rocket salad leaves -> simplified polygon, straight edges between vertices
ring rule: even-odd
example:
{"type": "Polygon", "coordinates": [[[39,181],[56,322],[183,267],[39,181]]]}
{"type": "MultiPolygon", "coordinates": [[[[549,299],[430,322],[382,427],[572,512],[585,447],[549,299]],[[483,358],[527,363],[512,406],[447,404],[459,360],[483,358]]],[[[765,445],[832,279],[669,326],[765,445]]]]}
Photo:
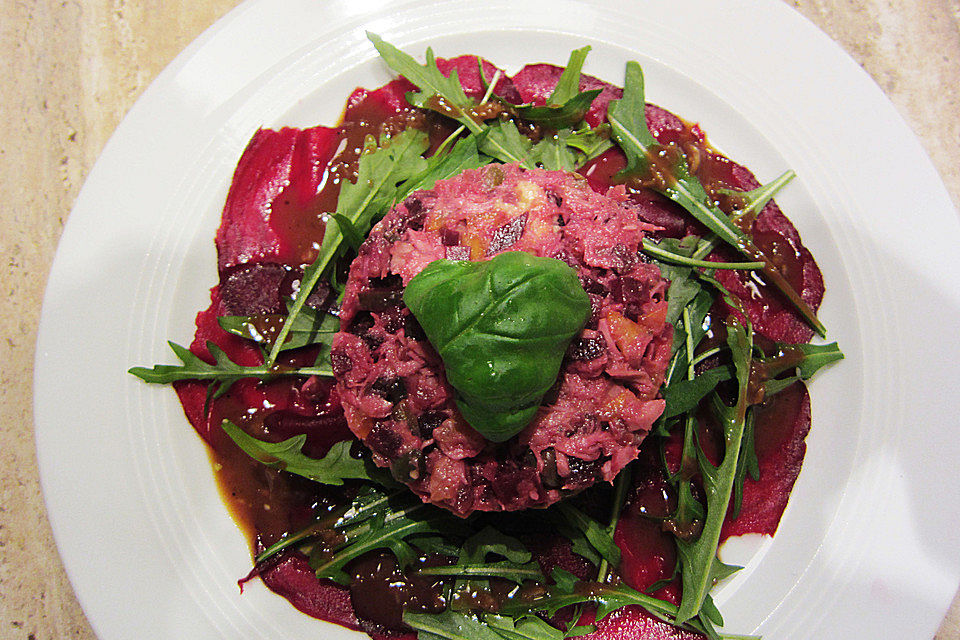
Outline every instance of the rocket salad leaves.
{"type": "MultiPolygon", "coordinates": [[[[717,640],[722,619],[709,594],[715,583],[738,569],[721,563],[716,554],[725,520],[740,509],[746,477],[758,478],[759,469],[754,444],[754,405],[844,356],[836,345],[759,344],[737,300],[713,276],[717,269],[757,270],[776,287],[818,334],[825,332],[816,315],[737,221],[754,216],[794,175],[788,171],[769,184],[749,192],[725,192],[739,207],[729,214],[717,207],[677,146],[660,144],[647,127],[644,80],[639,63],[628,62],[622,98],[610,102],[605,123],[592,127],[583,120],[600,91],[580,91],[581,72],[589,47],[574,50],[546,104],[512,104],[492,92],[497,80],[480,76],[487,93],[478,101],[466,95],[455,70],[444,76],[429,48],[424,65],[373,34],[367,34],[385,62],[419,88],[406,96],[411,105],[441,114],[461,125],[430,155],[428,135],[416,128],[365,140],[354,181],[342,184],[335,211],[326,212],[326,230],[315,261],[307,266],[285,316],[219,318],[222,329],[262,348],[263,365],[241,366],[210,342],[208,360],[170,342],[182,364],[132,368],[129,372],[152,384],[199,380],[208,384],[208,399],[216,400],[244,377],[268,382],[280,376],[333,376],[329,344],[340,323],[337,316],[308,307],[307,300],[322,279],[338,289],[335,276],[379,218],[413,191],[431,188],[435,182],[497,161],[572,172],[615,145],[627,159],[618,180],[659,192],[683,208],[710,231],[706,236],[643,241],[642,253],[669,281],[666,321],[674,325],[674,343],[662,392],[666,407],[649,438],[680,438],[679,461],[662,469],[676,506],[661,522],[675,537],[680,601],[673,605],[620,581],[621,550],[613,540],[625,504],[630,504],[630,467],[620,473],[611,496],[598,487],[535,514],[505,514],[499,521],[478,513],[464,520],[419,500],[366,459],[352,456],[349,442],[336,443],[320,460],[304,454],[305,435],[273,443],[256,439],[226,420],[223,431],[245,452],[264,465],[342,488],[351,501],[267,547],[256,558],[258,567],[293,548],[306,555],[317,576],[348,584],[350,562],[373,550],[384,550],[409,572],[443,581],[450,606],[440,614],[405,611],[403,619],[422,639],[558,640],[591,631],[593,625],[577,626],[584,607],[594,607],[597,621],[625,606],[638,605],[655,618],[717,640]],[[537,530],[544,523],[568,540],[574,553],[594,565],[596,579],[582,580],[558,568],[546,575],[515,530],[537,530]],[[502,600],[497,613],[477,610],[457,594],[488,592],[497,579],[539,595],[502,600]],[[704,414],[715,426],[720,445],[715,464],[703,449],[697,432],[704,414]],[[317,348],[314,367],[283,366],[281,353],[317,348]],[[722,243],[745,256],[739,262],[718,262],[706,259],[722,243]],[[446,555],[454,564],[426,566],[425,554],[446,555]],[[575,612],[569,623],[544,621],[562,609],[575,612]],[[711,313],[719,300],[732,310],[721,323],[711,313]]],[[[479,263],[438,261],[410,281],[403,298],[442,357],[462,412],[478,432],[501,443],[523,429],[556,377],[566,346],[590,315],[589,299],[564,264],[513,252],[479,263]],[[505,395],[497,380],[476,373],[506,359],[505,377],[521,375],[505,395]],[[506,306],[515,310],[493,325],[474,310],[506,306]],[[541,315],[549,294],[549,319],[541,315]],[[493,286],[506,273],[506,288],[493,286]],[[503,348],[505,339],[522,347],[503,348]]]]}

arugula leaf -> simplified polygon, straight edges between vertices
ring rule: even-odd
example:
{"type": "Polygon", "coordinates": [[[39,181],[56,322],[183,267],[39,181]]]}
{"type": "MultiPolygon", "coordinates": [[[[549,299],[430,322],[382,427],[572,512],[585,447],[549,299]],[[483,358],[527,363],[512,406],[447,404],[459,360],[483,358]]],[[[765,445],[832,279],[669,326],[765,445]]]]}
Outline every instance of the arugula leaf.
{"type": "MultiPolygon", "coordinates": [[[[747,411],[742,442],[742,450],[737,462],[737,466],[734,479],[733,495],[730,513],[734,520],[738,517],[742,504],[744,483],[748,474],[754,480],[759,480],[760,473],[759,464],[755,448],[755,415],[753,411],[747,411]]],[[[717,624],[723,625],[722,621],[717,624]]]]}
{"type": "Polygon", "coordinates": [[[611,101],[608,108],[608,117],[614,137],[627,157],[627,165],[620,175],[642,174],[653,165],[667,174],[663,185],[656,189],[684,208],[719,238],[753,260],[764,262],[763,271],[769,281],[781,291],[816,332],[821,336],[825,334],[825,329],[809,306],[800,296],[772,261],[721,211],[714,206],[699,180],[691,174],[682,156],[673,163],[667,150],[659,144],[650,132],[646,122],[643,72],[639,64],[632,61],[627,63],[623,97],[619,100],[611,101]],[[663,167],[664,162],[671,163],[671,167],[663,167]]]}
{"type": "Polygon", "coordinates": [[[520,563],[508,561],[468,564],[459,563],[452,565],[440,566],[420,569],[416,572],[421,575],[472,577],[493,577],[505,579],[521,584],[526,580],[543,580],[544,578],[540,565],[536,562],[520,563]]]}
{"type": "Polygon", "coordinates": [[[553,524],[557,531],[571,542],[571,551],[575,554],[581,556],[593,565],[598,565],[604,560],[587,538],[583,531],[571,525],[560,517],[555,517],[553,524]]]}
{"type": "Polygon", "coordinates": [[[619,566],[621,558],[621,551],[613,540],[612,532],[568,502],[561,502],[556,505],[555,512],[561,516],[571,526],[582,533],[592,546],[608,564],[615,566],[619,566]]]}
{"type": "Polygon", "coordinates": [[[431,48],[426,49],[426,64],[421,65],[413,57],[368,31],[366,35],[388,66],[420,88],[422,92],[408,94],[407,99],[414,106],[438,110],[455,118],[475,133],[479,132],[480,125],[469,112],[476,103],[464,93],[455,68],[447,77],[437,68],[435,56],[431,48]],[[438,98],[443,101],[441,110],[429,101],[438,98]]]}
{"type": "Polygon", "coordinates": [[[403,199],[411,193],[419,190],[432,189],[437,181],[459,175],[469,169],[476,169],[489,164],[489,160],[481,157],[478,145],[487,134],[486,132],[479,134],[471,134],[464,138],[459,139],[450,149],[448,153],[432,156],[426,160],[427,166],[425,170],[402,183],[398,188],[398,201],[403,199]]]}
{"type": "Polygon", "coordinates": [[[796,366],[800,379],[807,380],[811,377],[821,368],[826,365],[844,359],[844,354],[840,350],[837,342],[827,344],[820,345],[810,344],[797,344],[777,343],[777,349],[778,353],[768,358],[761,359],[767,368],[768,375],[774,376],[796,366]]]}
{"type": "Polygon", "coordinates": [[[769,183],[748,191],[736,191],[722,188],[721,193],[741,198],[744,204],[731,218],[732,223],[744,218],[755,217],[780,190],[796,177],[795,171],[788,170],[769,183]]]}
{"type": "Polygon", "coordinates": [[[301,434],[278,443],[271,443],[259,440],[249,435],[229,420],[225,420],[222,426],[225,433],[247,454],[268,467],[283,470],[309,479],[322,484],[335,485],[342,485],[344,480],[351,479],[372,480],[367,464],[364,460],[350,455],[351,441],[343,441],[335,443],[323,458],[317,459],[306,456],[301,452],[308,436],[301,434]]]}
{"type": "MultiPolygon", "coordinates": [[[[620,471],[614,483],[614,491],[609,519],[605,531],[612,542],[623,506],[626,500],[628,487],[632,480],[632,472],[629,465],[620,471]]],[[[598,568],[597,582],[603,583],[607,580],[610,563],[605,557],[598,568]]]]}
{"type": "Polygon", "coordinates": [[[682,254],[672,252],[661,246],[662,243],[654,242],[645,238],[642,245],[643,252],[657,259],[685,266],[714,269],[737,270],[748,270],[761,269],[765,266],[765,262],[718,262],[701,260],[689,257],[682,254]]]}
{"type": "Polygon", "coordinates": [[[321,551],[310,555],[310,563],[319,578],[329,578],[346,585],[350,579],[342,570],[350,561],[370,551],[378,549],[388,549],[393,553],[401,567],[409,565],[419,555],[405,538],[421,534],[449,534],[463,527],[457,524],[452,515],[428,504],[420,503],[401,510],[377,514],[370,520],[355,529],[349,529],[343,532],[343,541],[334,552],[321,551]]]}
{"type": "Polygon", "coordinates": [[[482,621],[507,640],[562,640],[566,637],[570,637],[562,631],[552,626],[537,616],[531,616],[516,620],[509,617],[490,614],[485,614],[482,621]]]}
{"type": "Polygon", "coordinates": [[[591,46],[585,46],[571,52],[566,65],[554,89],[546,101],[546,105],[563,105],[580,94],[579,89],[583,65],[588,54],[591,50],[591,46]]]}
{"type": "Polygon", "coordinates": [[[525,160],[528,165],[538,165],[549,170],[557,170],[574,171],[590,160],[598,156],[612,146],[610,140],[586,125],[577,130],[567,128],[561,129],[551,135],[544,137],[531,148],[525,160]]]}
{"type": "Polygon", "coordinates": [[[497,120],[488,125],[484,131],[486,135],[481,140],[479,146],[481,152],[505,163],[519,163],[528,168],[534,168],[527,158],[532,146],[530,139],[522,135],[514,122],[497,120]]]}
{"type": "MultiPolygon", "coordinates": [[[[366,485],[347,507],[339,509],[323,516],[304,528],[286,535],[257,555],[254,561],[259,565],[284,549],[330,532],[335,532],[348,528],[362,526],[364,522],[393,508],[397,509],[415,504],[407,488],[388,493],[373,485],[366,485]]],[[[339,539],[338,534],[330,537],[335,540],[339,539]]]]}
{"type": "Polygon", "coordinates": [[[336,223],[336,227],[339,231],[345,242],[355,251],[359,250],[360,246],[363,241],[363,236],[354,225],[352,221],[341,214],[336,212],[329,214],[328,225],[330,221],[336,223]]]}
{"type": "Polygon", "coordinates": [[[645,93],[643,73],[639,64],[631,61],[626,64],[624,89],[621,100],[611,100],[608,106],[607,119],[611,126],[611,133],[627,157],[627,164],[621,173],[625,175],[643,172],[651,162],[651,148],[659,145],[649,129],[646,121],[645,108],[645,93]]]}
{"type": "Polygon", "coordinates": [[[550,129],[559,129],[573,126],[581,122],[591,107],[593,101],[601,92],[600,88],[579,93],[568,100],[561,105],[555,106],[549,104],[542,106],[522,106],[517,108],[518,115],[525,120],[538,124],[550,129]]]}
{"type": "Polygon", "coordinates": [[[582,152],[583,156],[578,162],[578,167],[599,156],[614,145],[610,140],[609,125],[605,123],[592,128],[584,122],[579,128],[571,130],[562,130],[557,133],[566,145],[582,152]]]}
{"type": "Polygon", "coordinates": [[[405,611],[403,615],[403,621],[418,632],[418,640],[503,640],[504,636],[499,633],[494,627],[484,624],[477,616],[456,612],[449,609],[439,614],[422,614],[405,611]]]}
{"type": "Polygon", "coordinates": [[[530,552],[520,540],[502,533],[493,527],[488,525],[472,536],[464,542],[460,556],[460,560],[467,563],[484,561],[487,555],[492,554],[498,555],[514,563],[526,563],[530,561],[532,556],[530,552]]]}
{"type": "MultiPolygon", "coordinates": [[[[689,369],[692,359],[687,355],[694,353],[696,348],[707,333],[709,312],[713,304],[713,293],[699,285],[699,278],[696,284],[688,280],[682,293],[686,296],[692,294],[692,299],[684,306],[677,311],[681,317],[675,322],[675,327],[671,361],[667,371],[666,384],[670,385],[678,372],[684,372],[689,369]]],[[[670,289],[668,289],[668,313],[666,317],[670,318],[674,302],[670,300],[670,289]]]]}
{"type": "Polygon", "coordinates": [[[703,633],[713,640],[717,640],[719,636],[706,627],[699,618],[680,622],[676,619],[678,608],[670,603],[637,591],[623,583],[615,584],[605,584],[579,581],[570,573],[556,568],[551,575],[554,582],[547,590],[545,595],[532,599],[515,599],[507,601],[501,609],[501,614],[517,617],[527,612],[538,611],[544,612],[548,616],[552,616],[565,607],[585,603],[592,603],[597,605],[596,620],[600,621],[616,610],[633,605],[641,607],[648,613],[658,619],[682,628],[703,633]]]}
{"type": "Polygon", "coordinates": [[[534,416],[544,395],[555,382],[567,345],[590,316],[590,303],[573,270],[561,261],[514,251],[500,254],[489,260],[479,262],[438,260],[431,263],[409,282],[403,294],[404,302],[420,323],[429,340],[443,360],[448,381],[457,391],[457,405],[467,422],[490,441],[502,442],[519,433],[534,416]]]}
{"type": "MultiPolygon", "coordinates": [[[[463,544],[458,554],[458,566],[471,566],[478,567],[494,565],[486,565],[487,555],[499,556],[506,559],[514,569],[522,568],[530,562],[532,555],[526,547],[520,540],[504,534],[492,526],[488,525],[468,538],[463,544]]],[[[485,580],[477,581],[457,580],[454,586],[454,591],[458,593],[468,592],[489,588],[489,582],[485,580]]],[[[538,577],[525,576],[530,579],[543,579],[542,574],[537,566],[538,577]]],[[[488,575],[481,572],[475,575],[488,575]]],[[[530,566],[524,567],[529,570],[530,566]]]]}
{"type": "Polygon", "coordinates": [[[431,109],[454,118],[474,134],[487,133],[478,146],[482,152],[505,163],[523,163],[532,142],[520,134],[513,122],[495,121],[488,126],[474,113],[475,102],[464,93],[455,68],[448,76],[444,76],[437,66],[435,56],[429,47],[426,52],[426,64],[421,65],[411,56],[390,45],[374,34],[367,32],[368,37],[388,65],[420,88],[421,92],[408,94],[407,99],[414,106],[431,109]]]}
{"type": "Polygon", "coordinates": [[[709,369],[691,379],[686,379],[673,382],[662,390],[666,406],[662,415],[665,419],[684,414],[695,409],[703,398],[707,396],[719,383],[731,379],[733,375],[729,367],[722,366],[709,369]]]}
{"type": "Polygon", "coordinates": [[[456,557],[460,551],[460,547],[441,536],[425,535],[411,537],[410,543],[425,553],[443,555],[452,557],[456,557]]]}
{"type": "MultiPolygon", "coordinates": [[[[292,324],[281,350],[290,350],[316,344],[329,346],[332,341],[332,336],[339,331],[339,318],[329,313],[321,312],[305,305],[299,314],[292,320],[292,324]]],[[[273,344],[273,332],[277,332],[284,321],[285,316],[277,315],[266,315],[258,317],[240,316],[222,316],[216,320],[225,331],[261,344],[273,344]]]]}
{"type": "Polygon", "coordinates": [[[578,165],[578,157],[583,156],[577,150],[567,145],[559,133],[543,138],[532,147],[525,159],[529,164],[549,170],[575,171],[578,165]]]}
{"type": "Polygon", "coordinates": [[[727,327],[727,342],[732,354],[739,391],[735,407],[726,407],[714,393],[712,403],[723,428],[725,450],[720,466],[714,467],[699,448],[697,454],[707,505],[707,510],[702,530],[696,541],[677,540],[678,555],[681,561],[682,600],[677,615],[677,623],[682,623],[698,615],[713,583],[740,569],[723,564],[717,557],[720,533],[732,495],[744,431],[747,406],[747,394],[753,345],[752,330],[732,321],[727,327]]]}
{"type": "Polygon", "coordinates": [[[164,384],[185,380],[206,380],[217,386],[212,398],[216,398],[225,394],[236,381],[245,378],[255,378],[265,381],[271,380],[281,375],[293,375],[306,376],[315,375],[331,377],[333,372],[329,367],[319,366],[294,369],[283,369],[264,365],[254,366],[245,366],[236,364],[213,342],[207,341],[207,348],[215,360],[215,364],[210,364],[195,355],[186,348],[168,340],[170,346],[183,365],[155,365],[151,368],[133,367],[127,372],[149,383],[164,384]]]}
{"type": "MultiPolygon", "coordinates": [[[[741,219],[755,217],[777,193],[797,175],[791,170],[787,170],[771,182],[749,191],[738,191],[727,189],[719,189],[721,193],[738,198],[744,203],[740,209],[730,216],[730,222],[737,224],[741,219]]],[[[715,234],[701,241],[693,257],[701,258],[706,256],[715,249],[719,241],[715,234]]]]}
{"type": "MultiPolygon", "coordinates": [[[[378,146],[370,139],[358,160],[358,173],[356,183],[345,182],[341,187],[336,213],[349,221],[357,233],[367,234],[376,216],[384,212],[398,195],[398,185],[413,176],[423,173],[428,165],[422,156],[429,144],[427,133],[414,129],[407,129],[392,137],[383,136],[378,146]]],[[[344,235],[339,225],[327,225],[317,258],[304,272],[301,284],[288,315],[266,360],[268,366],[273,365],[305,304],[307,298],[341,251],[344,235]]]]}

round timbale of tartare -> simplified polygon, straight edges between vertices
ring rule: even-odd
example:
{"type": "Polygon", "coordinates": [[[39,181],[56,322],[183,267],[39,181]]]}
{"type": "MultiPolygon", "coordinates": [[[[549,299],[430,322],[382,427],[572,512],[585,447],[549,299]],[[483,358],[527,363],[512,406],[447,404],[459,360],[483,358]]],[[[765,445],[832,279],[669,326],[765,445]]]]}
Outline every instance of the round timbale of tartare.
{"type": "Polygon", "coordinates": [[[341,309],[341,331],[334,337],[331,360],[348,426],[371,451],[374,461],[427,501],[464,516],[476,511],[511,511],[548,506],[599,481],[612,481],[623,467],[637,457],[639,445],[665,407],[659,392],[671,351],[672,327],[666,321],[668,284],[657,267],[645,261],[639,251],[644,233],[656,228],[640,220],[620,187],[599,195],[577,174],[494,164],[437,182],[433,189],[412,193],[375,226],[351,266],[341,309]],[[429,264],[439,259],[481,261],[511,250],[560,260],[573,268],[591,303],[590,318],[569,344],[556,381],[525,428],[504,442],[490,442],[468,424],[457,408],[456,391],[445,378],[444,364],[403,300],[404,287],[429,264]]]}

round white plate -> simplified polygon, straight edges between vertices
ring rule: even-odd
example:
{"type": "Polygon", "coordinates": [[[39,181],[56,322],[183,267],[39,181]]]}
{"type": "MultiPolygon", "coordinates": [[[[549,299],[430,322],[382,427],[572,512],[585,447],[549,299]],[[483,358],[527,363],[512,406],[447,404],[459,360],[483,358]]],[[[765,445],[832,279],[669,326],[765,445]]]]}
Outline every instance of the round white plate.
{"type": "Polygon", "coordinates": [[[620,84],[625,61],[637,58],[646,70],[649,99],[701,124],[715,145],[768,180],[790,167],[800,176],[778,199],[818,259],[829,289],[820,315],[848,357],[812,384],[814,422],[804,468],[776,538],[728,552],[746,562],[746,569],[716,591],[730,631],[763,633],[770,638],[932,637],[960,578],[960,528],[954,523],[960,496],[952,462],[960,458],[950,374],[960,357],[955,322],[960,313],[960,269],[954,257],[960,226],[945,190],[915,138],[877,87],[834,43],[780,1],[652,0],[616,3],[563,0],[406,0],[251,0],[212,27],[163,72],[125,118],[94,168],[67,224],[50,277],[40,326],[35,379],[37,443],[42,482],[58,547],[83,608],[101,639],[354,638],[358,635],[308,618],[254,582],[240,595],[235,582],[251,566],[248,546],[219,499],[204,447],[186,423],[172,390],[143,384],[124,372],[130,366],[172,361],[165,339],[187,344],[216,273],[213,238],[232,171],[246,142],[259,126],[334,124],[353,86],[377,87],[391,76],[363,35],[367,29],[419,56],[429,44],[441,55],[480,53],[513,73],[526,62],[564,63],[571,48],[593,45],[585,71],[620,84]]]}

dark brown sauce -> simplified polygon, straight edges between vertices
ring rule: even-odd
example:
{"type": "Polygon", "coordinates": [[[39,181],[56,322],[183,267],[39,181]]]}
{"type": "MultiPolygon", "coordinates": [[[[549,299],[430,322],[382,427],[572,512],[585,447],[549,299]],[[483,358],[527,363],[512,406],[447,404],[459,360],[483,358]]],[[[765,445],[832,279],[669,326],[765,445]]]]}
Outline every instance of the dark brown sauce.
{"type": "Polygon", "coordinates": [[[426,104],[428,108],[448,116],[455,119],[464,116],[468,117],[475,122],[481,122],[498,117],[502,115],[511,113],[508,107],[499,101],[488,101],[467,109],[456,107],[439,95],[435,95],[428,100],[426,104]]]}
{"type": "MultiPolygon", "coordinates": [[[[658,191],[664,191],[675,184],[677,180],[674,174],[674,168],[683,154],[678,146],[673,144],[663,145],[650,145],[647,151],[648,162],[646,167],[639,173],[627,179],[626,186],[630,190],[652,189],[658,191]]],[[[700,148],[691,142],[688,146],[692,151],[700,148]]],[[[696,152],[698,158],[700,152],[696,152]]]]}
{"type": "Polygon", "coordinates": [[[410,128],[432,132],[438,129],[421,109],[406,108],[394,113],[385,113],[382,107],[371,100],[364,100],[353,106],[342,119],[339,128],[340,142],[337,153],[324,172],[319,191],[306,208],[292,205],[293,200],[282,196],[276,200],[270,214],[270,225],[278,236],[292,248],[292,255],[299,256],[301,264],[308,264],[315,259],[323,236],[324,226],[323,213],[335,212],[341,185],[345,181],[356,182],[360,156],[370,136],[377,140],[384,136],[391,136],[410,128]]]}

